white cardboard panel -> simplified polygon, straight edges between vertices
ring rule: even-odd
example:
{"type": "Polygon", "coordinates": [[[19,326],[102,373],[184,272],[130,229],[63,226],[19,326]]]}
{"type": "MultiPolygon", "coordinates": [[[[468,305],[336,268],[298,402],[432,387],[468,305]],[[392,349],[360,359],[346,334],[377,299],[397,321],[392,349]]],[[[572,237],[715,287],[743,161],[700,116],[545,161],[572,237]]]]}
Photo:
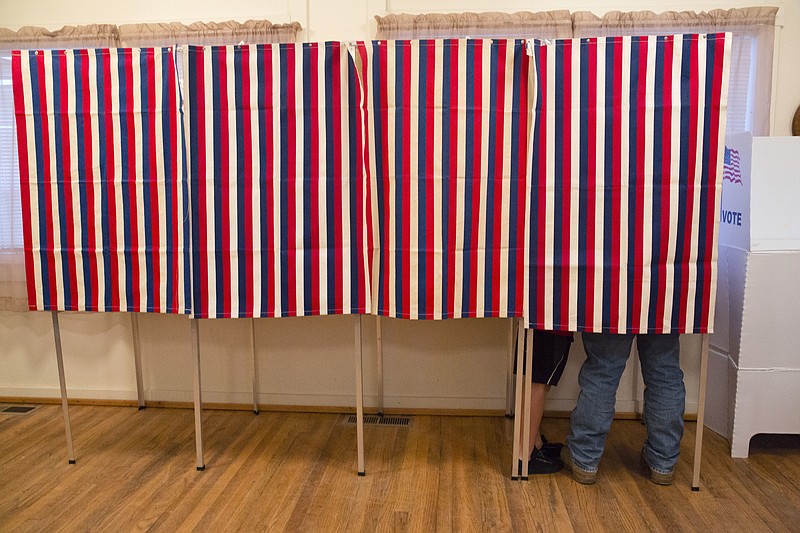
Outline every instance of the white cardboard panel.
{"type": "Polygon", "coordinates": [[[754,137],[752,148],[752,179],[750,205],[751,211],[751,225],[750,230],[751,250],[756,251],[781,250],[800,250],[800,221],[797,216],[800,205],[800,137],[754,137]]]}
{"type": "Polygon", "coordinates": [[[728,323],[716,327],[709,356],[707,411],[707,424],[712,430],[730,437],[733,457],[748,456],[750,438],[757,433],[800,433],[800,328],[796,319],[800,314],[800,282],[797,278],[800,268],[800,251],[770,252],[756,253],[728,246],[721,246],[719,257],[720,282],[717,309],[719,320],[728,323]]]}
{"type": "Polygon", "coordinates": [[[800,315],[800,252],[786,252],[782,253],[747,253],[747,266],[741,328],[741,345],[738,351],[739,356],[737,361],[739,369],[760,368],[779,368],[800,369],[800,328],[797,320],[800,315]]]}
{"type": "Polygon", "coordinates": [[[752,251],[779,251],[800,250],[800,220],[796,214],[800,205],[800,137],[751,137],[748,132],[726,136],[726,156],[723,162],[723,171],[719,239],[720,244],[752,251]],[[739,172],[728,172],[737,160],[739,172]]]}
{"type": "Polygon", "coordinates": [[[712,334],[710,334],[710,343],[711,347],[725,353],[730,353],[730,287],[729,278],[730,278],[728,261],[729,249],[725,246],[719,246],[718,263],[717,292],[716,305],[714,317],[714,329],[712,334]]]}
{"type": "Polygon", "coordinates": [[[739,370],[738,375],[731,447],[731,455],[735,458],[747,457],[749,453],[749,443],[752,436],[759,433],[800,433],[800,370],[739,370]]]}
{"type": "Polygon", "coordinates": [[[725,257],[725,264],[720,263],[720,272],[724,268],[726,272],[727,294],[727,312],[728,324],[712,335],[711,341],[712,345],[728,353],[735,364],[739,365],[740,347],[742,328],[743,309],[745,302],[745,291],[749,252],[736,248],[720,246],[720,256],[725,257]],[[722,337],[727,331],[727,338],[722,337]]]}
{"type": "Polygon", "coordinates": [[[729,373],[735,373],[735,368],[728,369],[733,366],[727,354],[712,347],[709,350],[707,388],[705,410],[705,426],[726,438],[730,439],[729,395],[729,373]]]}

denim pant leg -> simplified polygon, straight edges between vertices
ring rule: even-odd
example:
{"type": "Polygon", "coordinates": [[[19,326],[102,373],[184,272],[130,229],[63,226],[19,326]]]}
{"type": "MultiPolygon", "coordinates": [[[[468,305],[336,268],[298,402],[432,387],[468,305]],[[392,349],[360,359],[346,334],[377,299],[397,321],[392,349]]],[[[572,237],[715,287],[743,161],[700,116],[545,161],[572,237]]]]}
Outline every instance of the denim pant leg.
{"type": "Polygon", "coordinates": [[[637,345],[645,387],[644,396],[644,421],[647,431],[647,438],[644,445],[644,450],[647,461],[653,469],[664,474],[672,472],[677,462],[684,428],[685,390],[679,355],[680,347],[678,334],[650,334],[637,336],[637,345]]]}
{"type": "Polygon", "coordinates": [[[574,462],[584,470],[596,471],[603,453],[606,437],[614,416],[617,388],[631,350],[633,335],[602,333],[597,334],[583,333],[582,338],[587,357],[582,366],[579,376],[580,390],[576,406],[571,415],[570,431],[566,443],[574,462]]]}

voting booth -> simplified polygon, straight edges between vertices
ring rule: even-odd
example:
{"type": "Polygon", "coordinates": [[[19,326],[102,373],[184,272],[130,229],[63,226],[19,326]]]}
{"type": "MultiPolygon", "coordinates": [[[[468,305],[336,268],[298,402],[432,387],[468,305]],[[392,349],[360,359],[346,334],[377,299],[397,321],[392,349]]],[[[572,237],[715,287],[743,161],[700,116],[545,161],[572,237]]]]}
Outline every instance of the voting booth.
{"type": "MultiPolygon", "coordinates": [[[[184,314],[191,316],[197,470],[204,469],[199,319],[250,318],[254,412],[258,413],[254,319],[336,314],[353,314],[359,475],[364,474],[361,315],[430,320],[469,317],[523,318],[524,327],[560,331],[707,335],[712,332],[717,282],[716,250],[730,33],[537,41],[490,39],[304,43],[182,48],[184,75],[179,84],[176,48],[14,51],[12,61],[29,309],[52,313],[70,463],[74,463],[57,314],[64,311],[184,314]]],[[[698,484],[702,432],[696,441],[694,485],[698,484]]],[[[519,373],[515,412],[521,412],[522,377],[519,373]]],[[[530,432],[516,421],[514,443],[530,432]]],[[[526,368],[532,368],[530,340],[526,368]]],[[[527,479],[527,461],[518,474],[527,479]]]]}
{"type": "Polygon", "coordinates": [[[731,440],[731,457],[748,457],[750,438],[757,433],[800,433],[800,329],[796,318],[800,315],[800,224],[797,216],[800,188],[797,172],[800,167],[800,137],[753,137],[747,133],[728,136],[725,148],[719,238],[719,281],[714,333],[710,340],[707,416],[706,425],[731,440]]]}

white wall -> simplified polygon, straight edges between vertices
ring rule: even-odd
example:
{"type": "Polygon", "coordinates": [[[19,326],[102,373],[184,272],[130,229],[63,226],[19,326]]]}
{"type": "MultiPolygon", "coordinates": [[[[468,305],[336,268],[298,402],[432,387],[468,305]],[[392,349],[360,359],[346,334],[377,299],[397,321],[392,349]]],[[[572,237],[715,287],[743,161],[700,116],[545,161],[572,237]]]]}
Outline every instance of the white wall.
{"type": "MultiPolygon", "coordinates": [[[[504,409],[505,403],[505,379],[508,321],[498,319],[416,322],[383,319],[385,406],[390,407],[423,408],[504,409]]],[[[299,21],[305,29],[301,38],[312,41],[365,39],[375,36],[374,14],[430,11],[431,3],[423,0],[290,0],[267,2],[252,0],[176,0],[165,2],[158,0],[118,1],[0,0],[0,25],[13,29],[29,24],[54,29],[70,24],[240,20],[267,18],[275,22],[299,21]]],[[[261,403],[279,404],[352,406],[354,402],[354,316],[262,320],[255,321],[261,403]]],[[[110,399],[136,399],[130,315],[61,314],[61,325],[67,381],[71,397],[110,399]]],[[[58,397],[58,383],[50,314],[0,312],[0,396],[58,397]]],[[[184,317],[146,315],[140,318],[144,381],[147,400],[190,401],[193,395],[189,321],[184,317]]],[[[249,353],[250,322],[246,320],[202,321],[201,342],[204,400],[214,402],[251,403],[252,380],[249,353]]],[[[800,101],[800,73],[795,52],[800,49],[800,3],[795,0],[766,2],[781,7],[776,43],[775,82],[773,102],[773,134],[789,135],[791,118],[800,101]]],[[[437,11],[506,11],[562,9],[596,11],[653,9],[652,3],[632,0],[614,2],[563,0],[525,1],[449,0],[436,3],[437,11]]],[[[548,409],[570,411],[577,395],[577,371],[584,356],[578,340],[561,385],[550,393],[548,409]]],[[[366,405],[375,404],[378,379],[375,362],[375,317],[363,317],[363,333],[366,405]]],[[[700,342],[698,337],[684,336],[682,362],[686,375],[688,412],[696,412],[700,342]]],[[[635,372],[625,372],[618,397],[618,411],[632,412],[642,390],[635,372]]],[[[746,0],[671,2],[667,10],[700,10],[761,4],[746,0]]]]}
{"type": "Polygon", "coordinates": [[[800,47],[800,2],[796,0],[679,0],[657,4],[643,0],[488,0],[440,0],[434,3],[427,0],[224,0],[174,0],[167,2],[160,0],[75,0],[68,2],[61,0],[0,0],[0,26],[15,29],[26,24],[56,29],[64,25],[98,23],[179,22],[267,19],[277,23],[299,21],[305,29],[300,38],[311,41],[367,39],[374,36],[376,26],[372,16],[396,12],[420,13],[425,12],[494,11],[543,11],[555,9],[586,10],[601,14],[613,10],[693,10],[697,11],[763,5],[780,6],[776,43],[773,106],[773,135],[790,135],[792,117],[800,102],[800,71],[796,54],[800,47]]]}

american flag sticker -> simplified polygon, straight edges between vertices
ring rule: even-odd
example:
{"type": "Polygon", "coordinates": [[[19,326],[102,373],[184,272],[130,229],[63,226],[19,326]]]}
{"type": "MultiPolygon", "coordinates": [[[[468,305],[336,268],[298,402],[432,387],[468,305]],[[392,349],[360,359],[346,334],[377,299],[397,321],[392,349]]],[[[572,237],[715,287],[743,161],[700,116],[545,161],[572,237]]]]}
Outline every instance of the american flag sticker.
{"type": "Polygon", "coordinates": [[[740,160],[740,155],[738,150],[732,149],[726,146],[724,150],[723,173],[723,181],[729,181],[738,184],[743,184],[741,177],[740,160]]]}

